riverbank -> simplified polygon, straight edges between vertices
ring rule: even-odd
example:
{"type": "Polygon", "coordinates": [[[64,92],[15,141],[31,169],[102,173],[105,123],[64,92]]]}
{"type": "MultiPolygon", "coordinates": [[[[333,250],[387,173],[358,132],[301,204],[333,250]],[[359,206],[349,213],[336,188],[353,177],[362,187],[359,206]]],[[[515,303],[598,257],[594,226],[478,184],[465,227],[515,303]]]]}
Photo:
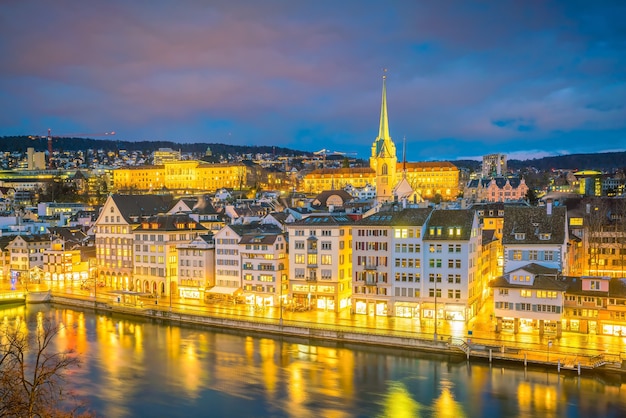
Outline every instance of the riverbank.
{"type": "Polygon", "coordinates": [[[432,336],[419,335],[405,331],[391,330],[363,329],[352,326],[318,323],[304,321],[256,317],[234,317],[230,315],[220,315],[206,311],[179,309],[157,305],[146,306],[115,303],[108,299],[102,300],[52,292],[48,301],[54,304],[91,309],[101,313],[130,315],[155,321],[204,326],[218,329],[242,331],[261,336],[269,334],[277,336],[293,337],[313,341],[331,341],[339,345],[364,345],[441,354],[457,357],[462,360],[505,364],[525,367],[542,368],[560,373],[606,373],[619,374],[626,379],[626,363],[619,354],[563,351],[557,349],[545,350],[540,347],[521,347],[514,344],[478,339],[466,340],[438,334],[436,339],[432,336]]]}

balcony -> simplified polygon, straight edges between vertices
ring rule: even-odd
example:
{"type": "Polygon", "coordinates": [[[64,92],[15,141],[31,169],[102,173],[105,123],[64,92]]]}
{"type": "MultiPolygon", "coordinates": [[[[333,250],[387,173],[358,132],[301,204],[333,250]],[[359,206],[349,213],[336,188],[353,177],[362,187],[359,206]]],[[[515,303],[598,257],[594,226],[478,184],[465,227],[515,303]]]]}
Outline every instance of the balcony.
{"type": "Polygon", "coordinates": [[[376,271],[378,266],[376,265],[365,265],[363,270],[376,271]]]}
{"type": "Polygon", "coordinates": [[[365,284],[367,286],[377,286],[378,282],[377,280],[373,279],[366,279],[365,284]]]}
{"type": "Polygon", "coordinates": [[[317,280],[317,278],[316,277],[312,277],[308,276],[307,278],[306,276],[306,281],[309,282],[316,282],[317,280]]]}

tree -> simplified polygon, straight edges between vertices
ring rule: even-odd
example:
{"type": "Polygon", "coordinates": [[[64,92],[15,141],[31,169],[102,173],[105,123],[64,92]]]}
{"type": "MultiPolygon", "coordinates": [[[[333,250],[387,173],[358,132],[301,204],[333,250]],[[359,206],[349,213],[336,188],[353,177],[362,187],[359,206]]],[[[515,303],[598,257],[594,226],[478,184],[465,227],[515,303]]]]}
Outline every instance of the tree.
{"type": "Polygon", "coordinates": [[[535,191],[533,188],[528,188],[527,192],[525,196],[526,201],[531,205],[536,206],[539,200],[535,191]]]}
{"type": "Polygon", "coordinates": [[[73,350],[54,352],[54,339],[60,328],[48,319],[37,320],[34,332],[28,330],[27,323],[17,319],[13,324],[6,321],[0,326],[0,417],[86,417],[91,415],[85,412],[79,412],[85,407],[73,397],[71,392],[65,390],[65,376],[69,369],[79,366],[79,359],[73,350]]]}

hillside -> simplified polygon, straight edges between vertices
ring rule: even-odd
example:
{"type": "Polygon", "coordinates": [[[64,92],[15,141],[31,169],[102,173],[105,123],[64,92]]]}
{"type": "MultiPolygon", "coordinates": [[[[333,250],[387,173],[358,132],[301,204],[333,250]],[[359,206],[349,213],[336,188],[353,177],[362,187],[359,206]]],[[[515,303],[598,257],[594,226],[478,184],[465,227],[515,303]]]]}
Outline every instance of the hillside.
{"type": "MultiPolygon", "coordinates": [[[[111,140],[99,140],[87,138],[53,138],[53,146],[55,150],[64,151],[75,151],[92,149],[96,150],[113,151],[125,150],[130,151],[154,151],[160,148],[170,148],[184,152],[197,153],[204,153],[209,146],[214,155],[261,153],[274,153],[278,155],[307,155],[312,153],[279,147],[267,146],[242,146],[217,143],[199,143],[181,144],[169,141],[142,141],[138,142],[111,140]]],[[[32,139],[27,136],[6,136],[0,138],[0,151],[9,151],[26,152],[27,147],[32,147],[37,151],[47,151],[47,138],[39,137],[32,139]]]]}
{"type": "MultiPolygon", "coordinates": [[[[525,160],[508,160],[507,164],[510,169],[517,170],[521,170],[527,168],[533,168],[542,171],[549,171],[554,169],[611,171],[617,169],[626,169],[626,151],[622,152],[597,153],[581,154],[575,154],[559,156],[545,157],[537,159],[525,160]]],[[[460,168],[466,168],[472,171],[479,169],[482,163],[481,161],[471,160],[460,160],[452,162],[460,168]]]]}
{"type": "MultiPolygon", "coordinates": [[[[214,156],[236,154],[273,153],[277,155],[287,155],[296,156],[313,154],[309,152],[294,150],[282,147],[264,146],[242,146],[219,143],[201,143],[181,144],[169,141],[142,141],[138,142],[115,140],[101,140],[86,138],[54,138],[53,146],[55,150],[68,151],[74,151],[92,149],[110,151],[124,150],[129,151],[152,151],[162,148],[172,148],[183,152],[204,153],[209,146],[214,156]]],[[[508,160],[508,167],[514,170],[533,168],[543,172],[554,169],[568,169],[609,171],[626,168],[626,151],[619,152],[576,154],[548,157],[528,160],[508,160]]],[[[47,151],[47,139],[40,137],[33,139],[27,136],[6,136],[0,138],[0,151],[10,151],[25,152],[28,147],[34,147],[36,151],[47,151]]],[[[464,168],[474,171],[480,168],[481,162],[474,160],[458,160],[452,162],[460,168],[464,168]]]]}

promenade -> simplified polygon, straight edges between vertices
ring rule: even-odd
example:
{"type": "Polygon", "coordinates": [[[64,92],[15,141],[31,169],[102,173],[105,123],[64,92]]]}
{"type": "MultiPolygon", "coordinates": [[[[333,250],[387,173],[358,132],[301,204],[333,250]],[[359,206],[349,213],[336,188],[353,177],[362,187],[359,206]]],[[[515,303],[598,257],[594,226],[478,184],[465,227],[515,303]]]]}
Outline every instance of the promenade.
{"type": "MultiPolygon", "coordinates": [[[[334,340],[343,343],[357,343],[386,346],[460,355],[477,360],[515,362],[519,364],[539,365],[559,371],[570,370],[579,373],[589,370],[626,373],[622,366],[626,358],[626,337],[609,336],[564,332],[560,338],[547,333],[542,336],[535,332],[513,334],[509,331],[495,333],[495,322],[492,318],[491,303],[486,303],[479,315],[468,322],[438,320],[435,333],[435,321],[410,318],[386,317],[351,314],[348,309],[338,314],[333,312],[315,311],[294,312],[276,307],[262,308],[219,301],[203,301],[187,299],[152,298],[103,288],[82,289],[78,286],[51,286],[42,284],[28,287],[31,294],[49,292],[52,302],[167,320],[204,324],[210,326],[311,338],[334,340]]],[[[24,292],[22,288],[12,290],[0,288],[0,295],[24,292]]]]}

